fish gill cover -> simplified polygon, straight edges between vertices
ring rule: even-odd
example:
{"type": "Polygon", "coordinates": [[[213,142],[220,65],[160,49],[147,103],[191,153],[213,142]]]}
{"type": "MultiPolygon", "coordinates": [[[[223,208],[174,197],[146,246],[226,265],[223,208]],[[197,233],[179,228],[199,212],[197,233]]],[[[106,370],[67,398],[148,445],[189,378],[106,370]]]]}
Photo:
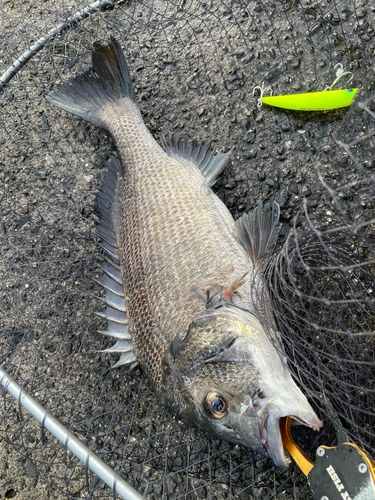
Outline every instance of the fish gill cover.
{"type": "MultiPolygon", "coordinates": [[[[293,464],[286,470],[274,468],[270,460],[250,454],[248,450],[212,438],[165,411],[139,369],[112,369],[115,358],[98,352],[112,343],[96,331],[106,328],[93,314],[101,307],[94,295],[104,294],[92,279],[99,277],[103,259],[98,246],[93,209],[95,195],[111,155],[116,154],[109,134],[48,105],[44,97],[64,81],[89,69],[93,44],[115,36],[123,47],[145,124],[156,138],[171,132],[202,143],[212,139],[216,150],[230,151],[232,160],[213,188],[236,218],[262,201],[277,200],[283,226],[277,250],[265,269],[278,326],[282,334],[292,374],[326,426],[319,434],[301,427],[294,435],[311,458],[319,444],[336,444],[323,394],[332,403],[345,429],[356,443],[375,455],[374,333],[375,83],[375,9],[370,1],[219,1],[145,0],[114,3],[114,8],[90,16],[50,42],[7,84],[0,96],[0,364],[91,449],[148,498],[313,498],[306,481],[293,464]],[[279,95],[321,90],[332,82],[336,63],[354,73],[353,86],[361,88],[351,108],[325,113],[301,113],[257,107],[252,88],[265,82],[279,95]]],[[[113,498],[113,493],[9,396],[2,394],[0,425],[0,492],[4,498],[113,498]]],[[[3,1],[1,5],[0,66],[2,73],[39,38],[87,5],[81,1],[3,1]]]]}

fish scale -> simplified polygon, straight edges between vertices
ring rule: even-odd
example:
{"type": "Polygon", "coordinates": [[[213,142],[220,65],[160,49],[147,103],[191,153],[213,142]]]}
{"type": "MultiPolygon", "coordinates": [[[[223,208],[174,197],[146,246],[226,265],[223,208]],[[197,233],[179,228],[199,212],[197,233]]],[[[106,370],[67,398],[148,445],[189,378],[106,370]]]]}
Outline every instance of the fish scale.
{"type": "MultiPolygon", "coordinates": [[[[103,108],[102,119],[114,138],[124,166],[124,173],[119,188],[120,208],[120,234],[119,255],[126,294],[126,301],[135,353],[141,365],[149,375],[157,391],[162,389],[161,362],[167,349],[175,336],[183,333],[194,318],[199,317],[206,309],[207,296],[205,292],[215,286],[228,287],[238,274],[243,274],[252,267],[252,261],[233,236],[234,222],[226,208],[207,185],[204,176],[192,162],[167,154],[157,144],[145,126],[138,110],[131,101],[103,108]],[[151,356],[155,363],[148,363],[151,356]]],[[[250,277],[244,285],[241,300],[251,308],[250,277]]]]}

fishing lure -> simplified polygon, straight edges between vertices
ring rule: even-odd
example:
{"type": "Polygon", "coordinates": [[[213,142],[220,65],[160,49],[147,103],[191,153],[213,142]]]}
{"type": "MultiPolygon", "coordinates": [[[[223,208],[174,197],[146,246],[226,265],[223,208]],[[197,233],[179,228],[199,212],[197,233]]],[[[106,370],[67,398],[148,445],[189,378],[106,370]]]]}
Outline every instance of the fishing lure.
{"type": "Polygon", "coordinates": [[[260,109],[263,103],[276,107],[287,109],[303,111],[316,111],[331,110],[349,106],[359,89],[354,88],[339,90],[332,90],[332,87],[344,76],[351,75],[347,83],[351,81],[353,77],[352,72],[345,72],[341,63],[335,66],[336,72],[336,78],[332,85],[325,88],[324,91],[299,94],[273,96],[271,87],[257,86],[253,88],[253,95],[256,90],[260,90],[260,96],[257,105],[260,109]],[[265,91],[270,91],[270,96],[264,97],[265,91]]]}

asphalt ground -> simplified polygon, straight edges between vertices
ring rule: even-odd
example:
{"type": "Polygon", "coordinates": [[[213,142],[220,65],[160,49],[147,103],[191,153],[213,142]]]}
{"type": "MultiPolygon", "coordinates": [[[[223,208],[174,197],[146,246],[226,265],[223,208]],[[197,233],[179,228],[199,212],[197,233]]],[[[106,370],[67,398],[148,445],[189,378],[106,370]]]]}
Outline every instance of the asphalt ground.
{"type": "MultiPolygon", "coordinates": [[[[306,481],[293,465],[287,471],[275,470],[269,460],[253,458],[247,450],[212,439],[164,410],[138,368],[130,373],[126,367],[111,371],[116,357],[97,353],[112,343],[95,331],[105,327],[93,313],[102,307],[96,297],[104,294],[92,279],[99,277],[103,259],[98,245],[93,210],[96,192],[114,147],[109,134],[46,103],[45,96],[64,80],[89,69],[92,43],[116,36],[125,51],[144,121],[156,139],[169,131],[200,143],[211,139],[216,150],[231,151],[231,163],[213,188],[236,218],[262,200],[274,199],[280,204],[283,242],[292,228],[328,230],[355,223],[364,225],[363,238],[357,243],[350,228],[346,239],[361,259],[371,261],[375,202],[371,179],[374,169],[372,133],[374,101],[374,30],[375,10],[370,1],[283,2],[145,1],[123,3],[117,8],[91,17],[48,44],[11,82],[0,96],[1,109],[0,150],[0,357],[2,365],[46,407],[121,475],[149,498],[313,498],[306,481]],[[267,107],[257,108],[252,88],[265,82],[277,95],[322,90],[334,80],[337,62],[353,74],[352,87],[360,87],[357,100],[368,105],[368,112],[354,104],[352,108],[323,113],[290,112],[267,107]]],[[[113,498],[112,491],[101,483],[8,396],[3,395],[0,431],[0,498],[113,498]]],[[[343,312],[355,295],[363,304],[373,290],[346,291],[341,306],[329,304],[323,321],[336,320],[340,348],[331,372],[323,370],[322,351],[324,344],[308,344],[304,363],[290,357],[295,377],[307,387],[309,374],[320,375],[321,387],[334,387],[348,423],[360,422],[362,445],[374,450],[374,437],[355,411],[370,412],[369,428],[373,417],[373,346],[370,335],[364,335],[366,352],[346,349],[343,336],[349,321],[343,312]],[[344,385],[331,383],[341,378],[352,380],[356,399],[343,400],[344,385]],[[354,357],[357,371],[364,370],[364,380],[356,380],[345,364],[345,356],[354,357]],[[338,357],[344,360],[338,368],[338,357]]],[[[1,5],[0,67],[4,70],[35,40],[86,5],[71,1],[5,1],[1,5]]],[[[319,437],[298,429],[299,440],[311,454],[321,440],[333,440],[329,429],[319,437]]],[[[360,330],[371,315],[362,309],[357,315],[356,328],[360,330]]],[[[318,412],[323,410],[316,399],[312,401],[318,412]]],[[[308,318],[318,313],[311,308],[308,318]]]]}

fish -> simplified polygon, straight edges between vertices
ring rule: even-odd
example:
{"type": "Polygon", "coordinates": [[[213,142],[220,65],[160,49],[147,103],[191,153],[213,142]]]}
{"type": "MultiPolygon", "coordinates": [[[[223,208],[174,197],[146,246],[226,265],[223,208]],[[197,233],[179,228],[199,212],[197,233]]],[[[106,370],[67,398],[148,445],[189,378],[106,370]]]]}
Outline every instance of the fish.
{"type": "Polygon", "coordinates": [[[92,52],[92,68],[87,72],[60,85],[46,97],[49,102],[109,132],[115,141],[119,158],[113,157],[97,198],[98,231],[106,260],[103,277],[97,281],[106,289],[106,310],[97,314],[108,321],[108,330],[103,333],[117,340],[116,344],[104,352],[121,353],[117,366],[139,364],[161,402],[176,414],[218,438],[247,447],[257,453],[271,458],[276,466],[287,467],[290,461],[281,439],[280,418],[288,416],[312,429],[319,429],[323,424],[292,377],[281,338],[274,319],[269,295],[262,273],[263,266],[274,249],[280,231],[279,208],[276,202],[260,204],[235,222],[226,206],[211,189],[230,160],[230,153],[215,152],[210,143],[198,145],[171,134],[161,135],[160,145],[145,126],[133,89],[130,73],[119,43],[113,37],[108,43],[95,43],[92,52]]]}

